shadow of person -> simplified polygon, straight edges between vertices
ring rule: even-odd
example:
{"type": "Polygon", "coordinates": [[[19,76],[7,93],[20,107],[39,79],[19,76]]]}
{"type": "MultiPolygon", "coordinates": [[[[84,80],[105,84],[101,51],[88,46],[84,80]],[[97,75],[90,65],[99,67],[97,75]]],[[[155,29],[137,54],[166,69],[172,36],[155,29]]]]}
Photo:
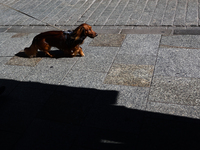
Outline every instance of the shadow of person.
{"type": "Polygon", "coordinates": [[[143,149],[177,149],[186,148],[194,149],[199,146],[200,132],[200,120],[190,118],[145,111],[125,107],[117,104],[119,94],[119,91],[93,89],[89,88],[74,87],[37,83],[39,82],[23,82],[12,80],[0,79],[0,85],[6,85],[6,88],[1,97],[2,102],[0,106],[0,140],[1,148],[20,150],[35,149],[39,150],[56,149],[68,149],[72,150],[87,149],[94,149],[101,150],[112,149],[116,150],[143,149]]]}
{"type": "Polygon", "coordinates": [[[0,94],[2,94],[5,90],[5,86],[1,86],[0,89],[0,94]]]}

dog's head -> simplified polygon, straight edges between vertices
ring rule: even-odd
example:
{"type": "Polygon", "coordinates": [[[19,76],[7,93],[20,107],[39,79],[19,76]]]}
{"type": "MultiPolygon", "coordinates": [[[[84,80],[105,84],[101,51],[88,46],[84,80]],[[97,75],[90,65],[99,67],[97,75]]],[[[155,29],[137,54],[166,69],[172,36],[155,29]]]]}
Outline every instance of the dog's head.
{"type": "Polygon", "coordinates": [[[91,38],[93,38],[97,36],[98,34],[97,33],[93,31],[91,26],[85,23],[81,25],[84,31],[85,36],[87,36],[91,38]]]}
{"type": "Polygon", "coordinates": [[[76,37],[75,36],[75,40],[81,39],[85,39],[87,36],[91,38],[93,38],[97,36],[98,34],[97,33],[93,31],[91,26],[85,23],[83,24],[82,24],[73,31],[74,32],[76,37]]]}

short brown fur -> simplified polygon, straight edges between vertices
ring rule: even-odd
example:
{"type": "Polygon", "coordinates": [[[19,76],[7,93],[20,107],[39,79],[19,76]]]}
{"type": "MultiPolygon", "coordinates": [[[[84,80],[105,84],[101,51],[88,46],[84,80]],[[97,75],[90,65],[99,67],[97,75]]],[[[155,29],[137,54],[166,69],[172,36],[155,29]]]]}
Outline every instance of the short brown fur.
{"type": "Polygon", "coordinates": [[[51,47],[55,47],[59,49],[64,51],[64,55],[67,56],[73,57],[79,54],[82,56],[84,56],[84,54],[81,47],[80,46],[84,41],[87,36],[91,38],[93,38],[97,36],[97,33],[92,30],[91,26],[88,26],[90,25],[83,23],[85,24],[82,24],[74,30],[69,34],[64,33],[66,32],[60,31],[50,31],[42,33],[39,34],[35,36],[31,45],[31,46],[24,49],[25,52],[28,57],[36,57],[38,50],[38,49],[42,51],[46,54],[51,57],[55,57],[49,53],[51,47]]]}

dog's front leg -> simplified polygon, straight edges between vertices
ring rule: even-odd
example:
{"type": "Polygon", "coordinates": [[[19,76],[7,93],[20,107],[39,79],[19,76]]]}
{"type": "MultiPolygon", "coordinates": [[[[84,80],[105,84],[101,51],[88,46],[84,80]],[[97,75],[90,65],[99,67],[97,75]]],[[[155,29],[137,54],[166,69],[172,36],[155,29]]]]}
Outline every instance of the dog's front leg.
{"type": "Polygon", "coordinates": [[[81,56],[85,56],[85,54],[83,52],[81,47],[79,47],[79,53],[81,56]]]}

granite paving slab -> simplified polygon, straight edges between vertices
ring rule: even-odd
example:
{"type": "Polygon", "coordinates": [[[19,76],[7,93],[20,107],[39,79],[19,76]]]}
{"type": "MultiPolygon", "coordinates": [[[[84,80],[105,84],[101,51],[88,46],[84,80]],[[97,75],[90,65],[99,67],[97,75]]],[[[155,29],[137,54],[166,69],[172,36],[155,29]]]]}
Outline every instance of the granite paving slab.
{"type": "Polygon", "coordinates": [[[161,36],[162,35],[146,34],[141,34],[143,35],[137,34],[128,34],[125,39],[123,43],[121,48],[120,49],[119,54],[123,54],[140,55],[157,55],[157,53],[161,36]]]}
{"type": "Polygon", "coordinates": [[[106,77],[104,83],[107,84],[127,85],[132,86],[146,87],[150,87],[151,79],[153,75],[154,66],[148,65],[131,65],[117,64],[113,64],[106,77]]]}
{"type": "Polygon", "coordinates": [[[57,58],[59,59],[51,58],[43,58],[38,64],[29,74],[26,78],[25,80],[28,81],[37,82],[53,84],[59,84],[66,75],[77,60],[77,58],[75,57],[73,58],[57,58]]]}
{"type": "Polygon", "coordinates": [[[121,47],[122,44],[124,40],[125,36],[124,34],[98,34],[97,38],[96,36],[95,39],[88,45],[90,46],[94,46],[109,47],[121,47]]]}
{"type": "Polygon", "coordinates": [[[175,35],[173,36],[162,36],[160,44],[162,46],[170,46],[175,47],[196,48],[200,48],[200,43],[199,45],[200,37],[199,35],[175,35]]]}
{"type": "Polygon", "coordinates": [[[149,92],[149,88],[145,87],[140,87],[126,86],[116,85],[104,84],[99,88],[102,90],[110,91],[112,93],[108,93],[111,94],[107,96],[104,91],[98,94],[96,98],[96,102],[95,104],[96,106],[105,105],[112,105],[123,106],[127,108],[143,110],[146,108],[147,99],[149,92]],[[117,96],[114,96],[115,95],[117,96]]]}
{"type": "Polygon", "coordinates": [[[140,27],[136,27],[132,29],[121,29],[123,30],[119,33],[121,34],[159,34],[164,35],[166,36],[171,34],[172,32],[172,30],[170,29],[168,29],[160,27],[155,27],[147,28],[149,27],[144,28],[140,27]]]}
{"type": "Polygon", "coordinates": [[[91,47],[89,46],[84,49],[83,50],[85,54],[85,56],[83,57],[79,57],[77,62],[73,67],[72,69],[74,70],[91,71],[104,72],[108,72],[109,69],[116,55],[119,50],[119,48],[117,47],[91,47]]]}
{"type": "Polygon", "coordinates": [[[7,28],[0,27],[0,32],[4,32],[7,31],[7,28]]]}
{"type": "MultiPolygon", "coordinates": [[[[10,37],[14,35],[13,33],[0,33],[0,45],[10,38],[10,37]]],[[[2,50],[1,49],[1,51],[2,51],[2,50]]]]}
{"type": "Polygon", "coordinates": [[[200,83],[199,85],[200,80],[198,79],[192,78],[188,78],[168,77],[154,77],[153,81],[152,82],[149,98],[149,101],[154,102],[161,102],[165,103],[176,104],[192,106],[198,106],[200,105],[200,101],[199,96],[200,98],[199,92],[200,94],[200,83]]]}
{"type": "Polygon", "coordinates": [[[96,88],[100,87],[103,82],[104,79],[106,75],[106,73],[98,72],[82,71],[71,70],[66,76],[61,83],[61,85],[76,87],[92,88],[96,88]]]}
{"type": "Polygon", "coordinates": [[[156,60],[156,56],[154,55],[146,55],[148,54],[141,55],[135,54],[137,55],[123,54],[117,54],[114,60],[115,65],[116,64],[124,64],[125,66],[125,64],[129,65],[127,64],[143,65],[155,65],[156,60]]]}
{"type": "Polygon", "coordinates": [[[200,76],[199,62],[200,58],[199,49],[194,49],[176,48],[168,48],[164,47],[166,48],[160,48],[159,51],[157,61],[155,68],[155,71],[154,75],[157,76],[169,76],[186,77],[190,77],[199,78],[200,76]]]}
{"type": "Polygon", "coordinates": [[[32,39],[35,34],[27,34],[29,35],[14,38],[10,38],[0,45],[0,50],[1,48],[0,55],[1,56],[13,56],[17,53],[22,50],[26,47],[30,46],[30,44],[32,40],[32,39]]]}
{"type": "Polygon", "coordinates": [[[29,35],[29,33],[18,33],[14,34],[11,38],[17,38],[29,35]]]}
{"type": "Polygon", "coordinates": [[[25,66],[29,66],[33,67],[37,65],[40,60],[41,62],[42,58],[40,57],[31,58],[27,58],[15,56],[11,58],[6,64],[7,65],[12,65],[25,66]]]}
{"type": "Polygon", "coordinates": [[[21,81],[25,79],[25,78],[28,74],[30,72],[34,69],[33,68],[28,66],[19,66],[5,65],[9,60],[12,57],[0,57],[0,60],[2,60],[0,66],[0,78],[5,79],[12,79],[19,80],[21,81]]]}

